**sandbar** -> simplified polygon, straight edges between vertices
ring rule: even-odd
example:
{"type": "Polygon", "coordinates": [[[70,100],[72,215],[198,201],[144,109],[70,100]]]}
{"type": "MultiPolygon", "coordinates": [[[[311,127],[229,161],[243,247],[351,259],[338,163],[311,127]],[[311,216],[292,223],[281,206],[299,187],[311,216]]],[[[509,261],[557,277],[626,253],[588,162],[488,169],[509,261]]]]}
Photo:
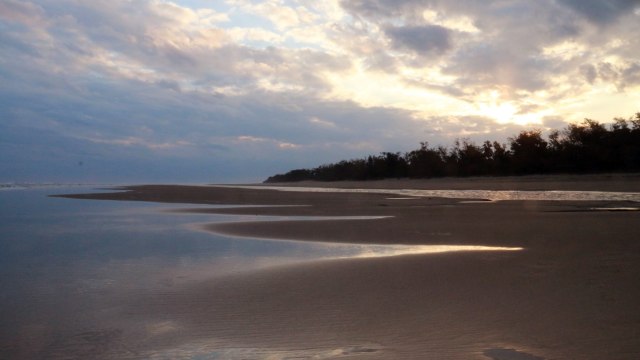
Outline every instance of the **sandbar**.
{"type": "MultiPolygon", "coordinates": [[[[181,332],[171,336],[170,346],[206,343],[209,338],[224,344],[225,349],[251,349],[288,357],[397,359],[640,359],[640,211],[606,211],[612,208],[632,210],[639,205],[633,202],[589,201],[469,201],[465,199],[433,198],[402,199],[374,193],[314,193],[208,186],[146,185],[121,188],[120,192],[69,196],[77,198],[225,205],[262,205],[258,207],[196,208],[192,212],[295,216],[385,216],[378,219],[338,220],[253,221],[206,225],[207,230],[235,236],[304,241],[376,244],[436,244],[523,247],[521,252],[452,253],[359,259],[339,259],[283,266],[207,280],[144,300],[144,316],[161,318],[181,326],[181,332]]],[[[302,186],[377,188],[622,191],[637,192],[640,188],[637,175],[614,175],[452,179],[334,183],[292,184],[302,186]]]]}

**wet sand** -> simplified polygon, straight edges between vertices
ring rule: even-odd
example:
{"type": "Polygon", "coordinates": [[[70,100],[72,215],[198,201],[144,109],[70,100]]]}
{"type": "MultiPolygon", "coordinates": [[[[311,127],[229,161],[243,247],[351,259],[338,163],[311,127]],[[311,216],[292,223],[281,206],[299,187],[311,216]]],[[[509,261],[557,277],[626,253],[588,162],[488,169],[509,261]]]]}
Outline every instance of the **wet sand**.
{"type": "MultiPolygon", "coordinates": [[[[253,207],[192,210],[198,212],[263,215],[364,216],[389,216],[374,220],[327,220],[231,223],[208,225],[206,229],[236,236],[311,241],[387,244],[442,244],[523,247],[521,252],[452,253],[359,259],[343,259],[284,266],[202,281],[137,300],[127,311],[134,318],[142,318],[167,330],[145,340],[145,346],[159,348],[167,354],[225,350],[230,358],[250,358],[249,353],[272,355],[278,358],[448,359],[640,359],[640,211],[606,211],[593,208],[634,207],[638,203],[566,201],[524,201],[468,202],[463,199],[396,199],[386,194],[314,193],[212,187],[153,185],[129,187],[127,192],[71,196],[81,198],[209,204],[281,205],[277,207],[253,207]]],[[[500,178],[451,180],[449,188],[546,190],[638,191],[638,177],[634,175],[615,176],[500,178]]],[[[446,180],[429,181],[303,184],[307,186],[390,188],[448,188],[446,180]]]]}
{"type": "MultiPolygon", "coordinates": [[[[508,176],[498,177],[474,177],[419,179],[397,179],[368,181],[364,182],[360,181],[323,182],[309,181],[290,183],[284,183],[280,185],[293,186],[327,186],[345,188],[427,189],[439,189],[460,190],[464,189],[485,190],[563,190],[640,192],[640,174],[634,173],[627,174],[599,174],[577,175],[533,175],[513,177],[508,176]]],[[[277,183],[271,183],[266,186],[277,186],[277,183]]]]}

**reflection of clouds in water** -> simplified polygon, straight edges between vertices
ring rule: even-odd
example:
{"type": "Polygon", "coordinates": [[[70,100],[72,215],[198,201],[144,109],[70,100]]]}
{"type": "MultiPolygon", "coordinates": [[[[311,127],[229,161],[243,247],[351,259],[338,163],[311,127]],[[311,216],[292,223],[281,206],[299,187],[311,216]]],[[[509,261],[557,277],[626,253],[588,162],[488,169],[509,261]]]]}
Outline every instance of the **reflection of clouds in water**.
{"type": "Polygon", "coordinates": [[[527,353],[512,349],[497,348],[495,349],[486,349],[482,354],[494,360],[544,360],[544,358],[527,353]]]}
{"type": "Polygon", "coordinates": [[[379,344],[363,344],[347,345],[329,348],[280,349],[241,347],[230,346],[214,340],[209,340],[206,342],[186,344],[176,348],[158,351],[148,354],[144,354],[147,359],[230,359],[261,360],[265,359],[274,360],[297,359],[321,359],[350,358],[360,355],[375,354],[377,355],[384,350],[379,344]]]}
{"type": "MultiPolygon", "coordinates": [[[[523,249],[519,247],[501,247],[458,245],[392,245],[352,244],[303,241],[280,239],[259,238],[231,235],[225,235],[222,237],[243,239],[238,244],[249,250],[252,244],[261,243],[278,247],[280,251],[269,254],[254,254],[248,257],[246,253],[238,253],[216,258],[216,274],[221,275],[246,271],[252,271],[273,266],[298,264],[306,262],[339,259],[362,258],[376,258],[407,255],[429,254],[451,252],[480,251],[517,251],[523,249]]],[[[255,221],[265,222],[276,221],[309,221],[374,220],[389,218],[393,216],[259,216],[235,215],[224,220],[218,219],[217,223],[255,221]]],[[[190,230],[211,233],[210,226],[211,222],[206,223],[192,223],[184,226],[190,230]]],[[[450,233],[439,233],[440,236],[448,236],[450,233]]]]}
{"type": "MultiPolygon", "coordinates": [[[[93,189],[97,187],[113,186],[108,184],[81,184],[59,183],[0,183],[0,190],[28,190],[45,189],[49,190],[64,189],[64,190],[71,189],[81,189],[85,192],[88,187],[93,192],[98,192],[102,191],[106,192],[106,190],[100,189],[93,189]]],[[[114,190],[115,191],[125,191],[123,190],[114,190]]]]}
{"type": "Polygon", "coordinates": [[[483,250],[502,250],[487,248],[444,248],[440,246],[370,245],[325,243],[282,240],[241,238],[202,231],[202,223],[247,221],[344,220],[377,220],[387,216],[267,216],[197,213],[185,211],[239,207],[234,205],[201,205],[189,204],[187,209],[174,205],[139,202],[112,202],[85,200],[74,200],[40,197],[38,204],[44,201],[57,204],[54,218],[47,208],[25,213],[31,216],[29,224],[48,221],[41,226],[23,227],[15,236],[32,242],[45,241],[59,245],[48,253],[65,257],[64,263],[78,265],[66,268],[65,273],[74,274],[77,281],[68,281],[81,293],[124,287],[129,288],[146,288],[160,286],[170,286],[188,281],[244,273],[277,266],[290,265],[323,260],[420,254],[448,251],[483,250]],[[84,255],[81,263],[75,262],[77,254],[84,255]],[[135,281],[141,277],[148,281],[135,281]],[[132,278],[131,273],[140,275],[132,278]]]}
{"type": "Polygon", "coordinates": [[[148,324],[146,327],[146,331],[149,336],[155,336],[162,335],[173,332],[179,329],[179,326],[175,322],[171,321],[164,321],[156,323],[148,324]]]}
{"type": "Polygon", "coordinates": [[[152,257],[127,261],[116,261],[102,267],[101,275],[91,279],[90,283],[83,282],[84,288],[91,284],[90,288],[85,290],[128,288],[168,288],[185,283],[194,282],[253,272],[280,266],[289,266],[321,261],[349,259],[380,258],[398,256],[435,254],[450,252],[489,251],[518,251],[523,249],[519,247],[502,247],[455,245],[362,245],[284,241],[257,240],[266,244],[287,242],[289,246],[282,247],[280,251],[272,254],[256,255],[248,255],[240,253],[229,253],[200,258],[188,257],[171,260],[166,258],[152,257]],[[131,277],[132,272],[139,276],[131,277]],[[105,281],[96,281],[103,277],[105,281]]]}
{"type": "MultiPolygon", "coordinates": [[[[158,294],[173,294],[193,284],[231,275],[258,271],[262,269],[334,259],[386,256],[430,252],[415,246],[376,246],[253,239],[232,237],[192,230],[194,222],[209,222],[283,220],[374,220],[380,217],[272,217],[207,214],[165,213],[161,209],[177,205],[46,198],[48,190],[0,191],[1,204],[0,231],[3,235],[0,268],[3,297],[0,301],[0,309],[12,315],[8,330],[14,325],[24,329],[43,327],[60,339],[49,346],[45,335],[32,335],[43,345],[34,345],[27,351],[37,351],[50,358],[75,356],[79,358],[140,358],[163,359],[187,358],[216,359],[270,359],[303,358],[329,359],[383,352],[379,345],[333,343],[325,348],[293,349],[246,348],[226,343],[189,344],[164,351],[156,346],[154,351],[147,353],[131,352],[137,349],[136,341],[168,347],[177,342],[186,330],[181,320],[171,321],[164,317],[150,323],[142,322],[120,310],[131,300],[155,298],[158,294]],[[44,322],[30,313],[56,317],[56,321],[44,322]]],[[[14,340],[13,335],[4,334],[0,340],[9,343],[14,340]]],[[[190,208],[200,208],[196,205],[184,205],[190,208]]]]}

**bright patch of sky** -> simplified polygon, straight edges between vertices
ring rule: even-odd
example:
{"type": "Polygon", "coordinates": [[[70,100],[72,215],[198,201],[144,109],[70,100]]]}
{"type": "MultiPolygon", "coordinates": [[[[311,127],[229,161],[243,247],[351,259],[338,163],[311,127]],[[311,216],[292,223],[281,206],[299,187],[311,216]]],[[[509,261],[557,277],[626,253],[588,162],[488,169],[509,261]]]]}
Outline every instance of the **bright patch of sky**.
{"type": "Polygon", "coordinates": [[[627,117],[640,110],[640,19],[640,3],[636,0],[449,1],[437,0],[328,0],[223,0],[142,0],[138,1],[2,0],[0,8],[0,181],[98,180],[137,181],[252,181],[296,167],[307,167],[381,151],[405,151],[417,147],[420,141],[449,146],[455,138],[502,141],[524,129],[557,127],[589,117],[606,122],[617,116],[627,117]]]}

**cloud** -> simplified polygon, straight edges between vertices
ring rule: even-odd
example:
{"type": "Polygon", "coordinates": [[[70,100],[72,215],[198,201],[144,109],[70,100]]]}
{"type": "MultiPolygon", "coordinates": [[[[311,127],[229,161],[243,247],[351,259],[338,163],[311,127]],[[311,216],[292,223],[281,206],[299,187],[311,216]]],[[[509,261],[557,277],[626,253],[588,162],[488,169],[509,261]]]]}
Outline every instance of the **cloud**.
{"type": "Polygon", "coordinates": [[[634,9],[639,7],[640,3],[636,0],[559,0],[560,3],[575,11],[592,22],[601,25],[605,25],[614,22],[620,17],[632,13],[634,9]]]}
{"type": "Polygon", "coordinates": [[[316,117],[317,116],[312,116],[309,120],[310,123],[317,126],[325,128],[335,128],[337,125],[333,122],[316,117]]]}
{"type": "Polygon", "coordinates": [[[286,5],[284,1],[278,0],[274,0],[260,1],[256,3],[244,0],[232,0],[231,3],[243,9],[248,12],[262,16],[266,18],[270,21],[277,27],[281,29],[285,29],[298,26],[302,24],[313,23],[315,16],[313,13],[303,6],[298,6],[294,7],[286,5]]]}
{"type": "Polygon", "coordinates": [[[7,0],[0,3],[0,17],[5,21],[15,23],[19,23],[30,26],[38,25],[44,22],[44,13],[41,7],[32,3],[13,0],[7,0]]]}
{"type": "Polygon", "coordinates": [[[412,26],[396,27],[392,26],[385,29],[385,33],[392,39],[392,46],[397,49],[409,50],[422,55],[438,55],[450,49],[451,45],[451,41],[450,30],[444,27],[436,25],[425,25],[421,26],[412,26]]]}
{"type": "Polygon", "coordinates": [[[264,29],[258,28],[246,28],[236,27],[234,28],[226,29],[226,32],[237,42],[259,42],[269,44],[276,44],[284,42],[285,38],[281,35],[264,29]]]}
{"type": "Polygon", "coordinates": [[[548,60],[535,55],[527,56],[507,48],[503,48],[488,44],[479,44],[461,49],[453,56],[450,63],[444,68],[445,72],[456,76],[459,87],[468,86],[489,87],[502,86],[533,91],[545,88],[548,84],[547,78],[551,73],[550,69],[552,65],[548,60]]]}
{"type": "Polygon", "coordinates": [[[505,101],[556,102],[588,91],[575,79],[584,79],[587,84],[598,80],[611,82],[619,89],[623,89],[622,69],[629,67],[629,78],[633,80],[633,65],[638,57],[632,51],[640,51],[640,42],[627,35],[640,30],[636,1],[513,1],[488,1],[480,3],[474,1],[406,0],[399,1],[381,0],[362,1],[358,0],[342,0],[341,4],[352,16],[367,24],[367,29],[382,28],[391,39],[391,49],[379,43],[370,62],[375,65],[375,59],[386,59],[376,70],[396,73],[408,85],[439,92],[476,104],[481,100],[478,96],[498,89],[505,101]],[[600,76],[589,68],[596,63],[616,58],[617,78],[600,76]],[[419,61],[394,54],[391,50],[427,55],[419,61]],[[422,74],[405,68],[426,69],[422,74]],[[431,32],[426,29],[440,29],[439,36],[437,31],[431,32]],[[539,98],[540,94],[546,94],[544,99],[539,98]]]}
{"type": "Polygon", "coordinates": [[[296,149],[301,147],[301,145],[281,141],[274,139],[244,135],[235,138],[234,141],[241,143],[263,144],[267,144],[274,145],[280,149],[296,149]]]}
{"type": "Polygon", "coordinates": [[[616,86],[619,90],[623,91],[625,88],[640,85],[640,61],[629,61],[616,64],[608,62],[603,62],[596,64],[585,64],[580,67],[580,73],[589,84],[594,85],[600,83],[611,84],[616,86]]]}
{"type": "Polygon", "coordinates": [[[80,139],[85,140],[95,143],[129,147],[144,147],[151,150],[163,150],[174,149],[179,147],[192,146],[190,142],[182,140],[177,140],[175,141],[158,143],[149,141],[138,137],[129,136],[124,138],[114,138],[110,139],[100,138],[93,138],[89,137],[80,139]]]}
{"type": "Polygon", "coordinates": [[[192,10],[169,3],[144,1],[135,4],[122,1],[82,3],[63,0],[54,4],[44,0],[40,9],[49,22],[28,30],[20,29],[13,34],[23,39],[28,36],[33,37],[44,34],[47,44],[35,40],[29,48],[47,57],[50,63],[43,66],[50,67],[54,64],[66,64],[62,71],[90,71],[105,74],[112,78],[134,79],[144,81],[172,81],[184,88],[195,84],[217,88],[231,87],[237,91],[249,91],[254,88],[283,89],[305,89],[312,91],[323,88],[322,71],[341,71],[349,66],[347,59],[334,58],[329,54],[309,49],[291,49],[270,47],[262,49],[242,45],[238,41],[265,41],[271,43],[281,40],[281,35],[265,30],[232,28],[227,30],[218,26],[228,20],[228,16],[209,10],[192,10]],[[62,8],[66,13],[60,14],[62,8]]]}
{"type": "Polygon", "coordinates": [[[640,61],[634,62],[629,64],[623,69],[621,74],[622,78],[622,84],[625,88],[627,86],[640,85],[640,61]]]}
{"type": "Polygon", "coordinates": [[[365,0],[342,0],[340,3],[342,7],[352,14],[372,19],[388,18],[411,15],[416,13],[416,10],[428,7],[430,2],[410,1],[376,0],[371,1],[365,0]]]}

